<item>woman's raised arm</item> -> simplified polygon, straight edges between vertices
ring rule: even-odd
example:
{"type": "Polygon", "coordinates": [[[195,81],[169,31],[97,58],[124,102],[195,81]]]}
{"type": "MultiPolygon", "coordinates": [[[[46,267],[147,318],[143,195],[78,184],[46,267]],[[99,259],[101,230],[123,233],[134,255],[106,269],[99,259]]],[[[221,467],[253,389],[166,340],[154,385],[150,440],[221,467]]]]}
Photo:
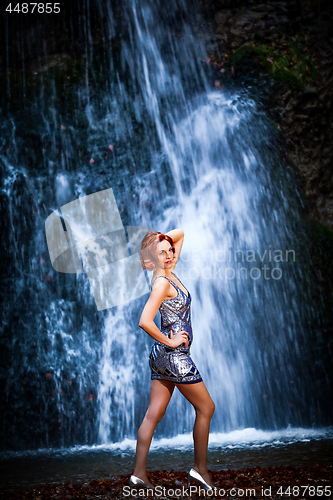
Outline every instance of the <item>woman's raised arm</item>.
{"type": "Polygon", "coordinates": [[[184,239],[184,231],[181,229],[174,229],[165,234],[171,237],[173,241],[175,249],[175,252],[173,262],[173,270],[177,262],[180,254],[184,239]]]}

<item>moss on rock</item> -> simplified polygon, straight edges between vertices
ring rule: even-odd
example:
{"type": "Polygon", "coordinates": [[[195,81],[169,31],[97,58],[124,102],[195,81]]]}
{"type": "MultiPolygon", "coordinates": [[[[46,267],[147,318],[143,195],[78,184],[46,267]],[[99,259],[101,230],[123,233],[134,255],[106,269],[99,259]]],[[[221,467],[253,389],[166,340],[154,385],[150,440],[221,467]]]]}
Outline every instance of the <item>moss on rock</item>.
{"type": "Polygon", "coordinates": [[[263,71],[273,78],[286,84],[291,88],[295,90],[303,90],[306,84],[317,86],[318,76],[316,68],[306,47],[301,48],[300,41],[295,37],[295,41],[289,40],[281,40],[271,44],[250,42],[236,49],[228,59],[227,65],[234,67],[241,64],[242,60],[246,53],[251,52],[260,64],[263,71]]]}

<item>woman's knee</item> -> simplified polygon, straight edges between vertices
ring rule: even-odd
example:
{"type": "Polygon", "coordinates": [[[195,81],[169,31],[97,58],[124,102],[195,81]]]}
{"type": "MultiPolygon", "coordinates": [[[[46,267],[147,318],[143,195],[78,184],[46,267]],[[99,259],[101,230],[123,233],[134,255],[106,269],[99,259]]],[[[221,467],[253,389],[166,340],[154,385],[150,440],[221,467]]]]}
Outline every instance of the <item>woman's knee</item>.
{"type": "Polygon", "coordinates": [[[215,409],[215,405],[213,401],[211,399],[208,403],[206,402],[205,404],[198,408],[196,408],[196,412],[201,414],[207,418],[211,419],[214,413],[215,409]]]}
{"type": "Polygon", "coordinates": [[[211,414],[211,418],[212,417],[215,411],[215,404],[212,400],[211,402],[210,410],[211,414]]]}
{"type": "Polygon", "coordinates": [[[165,414],[166,410],[166,408],[162,407],[157,407],[151,408],[149,407],[147,411],[146,418],[151,421],[155,422],[156,424],[160,422],[165,414]]]}

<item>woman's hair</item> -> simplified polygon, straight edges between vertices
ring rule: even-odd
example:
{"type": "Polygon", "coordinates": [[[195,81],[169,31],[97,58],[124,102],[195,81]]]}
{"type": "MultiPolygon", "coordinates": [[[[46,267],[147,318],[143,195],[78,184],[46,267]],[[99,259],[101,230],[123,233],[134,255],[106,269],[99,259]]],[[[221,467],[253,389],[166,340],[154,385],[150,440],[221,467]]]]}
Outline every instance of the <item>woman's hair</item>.
{"type": "Polygon", "coordinates": [[[155,266],[154,263],[157,257],[156,248],[157,244],[163,240],[167,240],[170,244],[174,254],[175,252],[174,244],[171,237],[162,233],[155,231],[151,231],[146,234],[142,240],[141,245],[141,256],[140,254],[141,265],[144,269],[153,270],[155,266]]]}

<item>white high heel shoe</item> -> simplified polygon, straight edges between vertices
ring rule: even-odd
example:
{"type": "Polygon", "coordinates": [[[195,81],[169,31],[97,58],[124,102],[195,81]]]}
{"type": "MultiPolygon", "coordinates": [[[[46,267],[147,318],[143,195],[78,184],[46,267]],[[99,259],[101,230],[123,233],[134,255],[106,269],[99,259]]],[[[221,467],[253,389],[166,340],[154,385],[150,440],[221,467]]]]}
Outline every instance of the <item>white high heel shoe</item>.
{"type": "Polygon", "coordinates": [[[132,487],[135,487],[139,489],[154,489],[146,483],[141,479],[133,475],[132,474],[129,481],[129,485],[132,487]]]}
{"type": "Polygon", "coordinates": [[[205,489],[206,490],[213,490],[217,488],[215,487],[213,487],[208,484],[199,473],[192,468],[189,472],[188,475],[188,481],[187,486],[189,489],[190,485],[191,480],[192,481],[194,482],[205,489]]]}

